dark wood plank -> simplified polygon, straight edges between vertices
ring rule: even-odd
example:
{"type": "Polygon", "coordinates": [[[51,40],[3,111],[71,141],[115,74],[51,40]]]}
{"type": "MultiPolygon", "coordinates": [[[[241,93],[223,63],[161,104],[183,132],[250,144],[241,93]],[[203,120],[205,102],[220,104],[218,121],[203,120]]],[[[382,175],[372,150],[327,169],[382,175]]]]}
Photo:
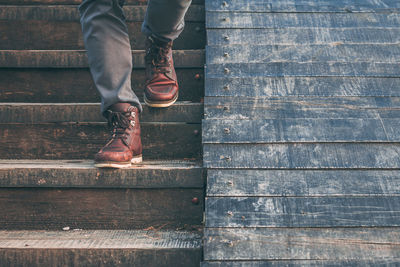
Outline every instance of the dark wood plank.
{"type": "Polygon", "coordinates": [[[374,260],[369,260],[286,260],[250,261],[212,261],[202,262],[201,267],[261,267],[284,266],[305,266],[303,267],[311,266],[315,267],[320,266],[327,266],[360,267],[392,266],[400,265],[400,260],[396,259],[388,259],[374,260]]]}
{"type": "MultiPolygon", "coordinates": [[[[39,5],[35,6],[10,6],[4,5],[0,7],[0,20],[17,21],[41,20],[46,21],[79,21],[80,17],[78,6],[63,5],[43,6],[39,5]]],[[[133,22],[142,22],[144,19],[147,7],[143,5],[134,6],[124,5],[124,14],[126,18],[126,21],[133,22]]],[[[204,5],[191,5],[188,10],[185,16],[185,22],[205,22],[204,5]]]]}
{"type": "Polygon", "coordinates": [[[400,23],[400,15],[397,13],[386,14],[372,13],[271,13],[249,12],[208,12],[206,26],[209,29],[221,29],[225,28],[234,29],[244,29],[248,28],[255,29],[286,28],[290,27],[301,28],[356,28],[360,29],[365,28],[380,27],[384,28],[399,27],[400,23]]]}
{"type": "Polygon", "coordinates": [[[288,28],[284,29],[207,29],[207,45],[224,45],[241,44],[246,45],[250,44],[255,45],[276,45],[319,44],[341,43],[352,44],[397,44],[400,40],[400,29],[396,28],[365,28],[361,29],[357,28],[288,28]]]}
{"type": "Polygon", "coordinates": [[[166,266],[192,267],[199,266],[201,259],[201,234],[196,231],[177,231],[155,230],[143,231],[139,230],[95,231],[82,230],[84,231],[53,232],[37,231],[0,231],[0,265],[5,266],[87,266],[91,267],[100,266],[121,266],[125,267],[132,266],[166,266]]]}
{"type": "Polygon", "coordinates": [[[142,189],[74,189],[32,188],[0,188],[0,215],[1,229],[10,230],[22,229],[55,230],[60,230],[65,227],[84,229],[140,229],[148,227],[177,228],[187,225],[200,225],[203,217],[202,189],[156,189],[150,190],[142,189]],[[200,203],[192,204],[193,197],[197,197],[200,203]]]}
{"type": "Polygon", "coordinates": [[[296,143],[292,144],[203,144],[203,161],[206,168],[248,168],[283,169],[345,169],[349,168],[356,169],[396,169],[400,168],[400,145],[396,143],[379,144],[373,143],[296,143]]]}
{"type": "MultiPolygon", "coordinates": [[[[0,4],[9,5],[76,5],[80,4],[83,0],[0,0],[0,4]]],[[[147,0],[125,0],[125,4],[128,5],[145,5],[147,4],[147,0]]],[[[203,4],[204,6],[204,0],[192,0],[192,4],[203,4]]]]}
{"type": "Polygon", "coordinates": [[[207,46],[207,64],[243,63],[263,63],[284,61],[287,62],[312,62],[341,61],[345,62],[360,61],[383,62],[400,62],[400,46],[392,44],[338,44],[334,45],[282,45],[251,45],[245,46],[241,45],[219,46],[207,46]]]}
{"type": "MultiPolygon", "coordinates": [[[[54,51],[44,50],[37,51],[25,50],[4,50],[0,52],[0,68],[89,68],[86,51],[80,50],[58,50],[54,51]]],[[[175,68],[202,68],[204,65],[204,50],[175,50],[173,52],[174,64],[175,68]]],[[[145,68],[145,62],[144,58],[145,54],[145,50],[133,50],[132,55],[133,69],[145,68]]]]}
{"type": "Polygon", "coordinates": [[[384,0],[380,1],[368,0],[363,1],[345,0],[337,0],[333,1],[327,0],[321,0],[317,2],[310,0],[285,0],[281,1],[265,0],[261,0],[242,2],[231,0],[221,1],[210,0],[206,1],[206,11],[244,11],[251,12],[255,10],[258,12],[347,12],[394,12],[400,10],[400,3],[395,0],[384,0]]]}
{"type": "Polygon", "coordinates": [[[207,197],[205,202],[206,222],[206,227],[360,227],[364,226],[375,227],[383,227],[400,226],[400,196],[347,197],[333,197],[323,196],[321,197],[207,197]]]}
{"type": "MultiPolygon", "coordinates": [[[[20,124],[0,124],[0,151],[2,151],[0,158],[5,159],[92,159],[101,147],[106,143],[110,136],[105,123],[50,123],[46,124],[36,124],[32,125],[20,124]]],[[[186,159],[199,158],[201,154],[201,124],[174,123],[142,123],[141,126],[142,131],[143,153],[144,160],[155,159],[186,159]]]]}
{"type": "Polygon", "coordinates": [[[361,196],[400,196],[400,173],[396,170],[207,170],[207,197],[222,196],[228,197],[233,196],[243,197],[258,196],[273,197],[282,196],[305,197],[361,196]]]}
{"type": "MultiPolygon", "coordinates": [[[[2,33],[0,45],[0,50],[83,50],[84,48],[81,26],[79,22],[53,21],[14,21],[0,20],[0,32],[2,33]]],[[[205,45],[205,33],[204,22],[188,22],[179,38],[174,43],[174,49],[203,49],[205,45]]],[[[141,32],[141,22],[127,22],[132,49],[138,50],[145,49],[145,37],[141,32]]]]}
{"type": "MultiPolygon", "coordinates": [[[[0,102],[20,102],[61,103],[75,103],[100,102],[100,97],[92,80],[89,69],[56,69],[52,68],[30,69],[0,69],[0,102]]],[[[204,73],[203,69],[195,68],[193,69],[177,69],[178,82],[180,87],[179,96],[179,101],[190,101],[199,102],[204,94],[204,73]]],[[[145,84],[145,72],[142,68],[138,70],[134,69],[132,75],[132,88],[141,101],[143,99],[145,84]]]]}
{"type": "Polygon", "coordinates": [[[205,233],[204,256],[204,260],[309,260],[372,260],[376,261],[380,260],[395,261],[399,259],[400,255],[400,228],[342,228],[326,229],[322,228],[308,229],[291,228],[287,229],[261,228],[250,229],[240,228],[234,228],[232,229],[206,229],[205,233]]]}
{"type": "Polygon", "coordinates": [[[278,97],[287,96],[323,96],[327,97],[338,96],[400,96],[400,79],[396,78],[350,77],[261,77],[215,78],[207,77],[205,94],[208,96],[235,96],[258,97],[274,96],[278,97]]]}
{"type": "Polygon", "coordinates": [[[400,142],[400,133],[398,129],[400,126],[400,119],[383,119],[378,116],[374,119],[365,118],[359,119],[292,119],[258,120],[243,120],[237,121],[216,119],[203,121],[203,143],[216,143],[220,144],[227,143],[265,143],[298,142],[381,142],[400,142]]]}
{"type": "Polygon", "coordinates": [[[330,77],[328,76],[342,77],[400,77],[400,71],[398,67],[398,63],[361,62],[278,62],[273,62],[269,63],[245,63],[209,64],[207,65],[206,72],[207,77],[213,78],[230,77],[228,78],[249,77],[284,77],[288,76],[299,77],[330,77]]]}
{"type": "Polygon", "coordinates": [[[127,169],[120,169],[116,170],[95,168],[93,161],[77,160],[59,160],[55,161],[43,160],[0,160],[0,187],[29,187],[34,188],[38,187],[53,188],[138,188],[144,189],[157,188],[203,188],[204,184],[204,177],[202,168],[198,163],[190,161],[146,161],[131,168],[127,169]]]}
{"type": "MultiPolygon", "coordinates": [[[[40,103],[36,104],[22,103],[0,103],[0,123],[24,123],[31,124],[38,123],[61,122],[106,122],[105,118],[100,114],[100,103],[85,104],[77,103],[62,104],[56,103],[46,104],[40,103]]],[[[176,102],[176,104],[166,109],[158,109],[149,107],[142,102],[143,111],[140,116],[140,122],[177,122],[200,123],[203,112],[203,105],[199,103],[183,102],[176,102]]]]}
{"type": "Polygon", "coordinates": [[[205,118],[238,120],[239,119],[260,119],[293,118],[376,118],[380,116],[382,118],[399,118],[400,97],[353,97],[347,96],[329,97],[279,96],[275,97],[246,98],[226,97],[209,97],[205,98],[205,118]]]}

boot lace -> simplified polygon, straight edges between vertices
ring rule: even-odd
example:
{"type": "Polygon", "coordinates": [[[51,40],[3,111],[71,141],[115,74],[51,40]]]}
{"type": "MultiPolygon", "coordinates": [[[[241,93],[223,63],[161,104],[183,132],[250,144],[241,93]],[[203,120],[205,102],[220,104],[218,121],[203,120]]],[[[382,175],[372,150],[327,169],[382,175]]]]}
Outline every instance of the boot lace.
{"type": "Polygon", "coordinates": [[[157,44],[153,41],[150,42],[152,42],[151,46],[147,49],[145,57],[145,60],[147,64],[151,64],[153,68],[153,72],[158,73],[166,73],[171,71],[170,66],[168,55],[169,51],[170,50],[172,46],[171,42],[167,43],[166,44],[162,46],[157,44]]]}
{"type": "Polygon", "coordinates": [[[135,122],[134,119],[136,114],[132,111],[133,112],[117,112],[109,111],[108,116],[108,126],[111,130],[112,139],[121,139],[124,144],[128,146],[127,140],[128,136],[128,132],[125,130],[127,129],[131,126],[135,126],[135,122]],[[133,120],[129,120],[129,116],[133,116],[133,120]]]}

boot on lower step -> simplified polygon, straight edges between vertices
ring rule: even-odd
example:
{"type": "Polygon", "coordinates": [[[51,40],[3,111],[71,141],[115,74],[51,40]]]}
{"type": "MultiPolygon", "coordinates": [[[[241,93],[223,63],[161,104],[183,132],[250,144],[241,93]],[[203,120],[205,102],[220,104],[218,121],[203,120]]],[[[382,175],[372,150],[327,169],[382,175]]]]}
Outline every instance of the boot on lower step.
{"type": "Polygon", "coordinates": [[[112,134],[111,138],[107,143],[95,156],[95,167],[118,168],[128,168],[133,164],[142,162],[142,150],[141,135],[139,120],[139,113],[138,108],[128,103],[118,103],[111,106],[105,113],[108,121],[108,125],[112,134]]]}
{"type": "Polygon", "coordinates": [[[144,101],[149,107],[168,107],[175,103],[178,98],[178,84],[172,56],[172,41],[168,42],[164,42],[150,36],[147,38],[146,45],[146,53],[145,57],[146,71],[146,79],[144,101]]]}

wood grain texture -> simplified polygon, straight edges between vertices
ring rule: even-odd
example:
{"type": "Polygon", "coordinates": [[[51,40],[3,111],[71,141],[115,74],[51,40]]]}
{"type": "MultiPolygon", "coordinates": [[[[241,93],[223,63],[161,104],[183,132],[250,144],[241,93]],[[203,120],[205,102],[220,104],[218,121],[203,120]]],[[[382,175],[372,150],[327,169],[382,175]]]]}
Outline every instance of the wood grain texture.
{"type": "MultiPolygon", "coordinates": [[[[5,159],[92,159],[97,152],[109,140],[110,136],[105,123],[46,123],[33,125],[19,124],[0,124],[0,151],[2,152],[0,158],[5,159]]],[[[199,158],[201,154],[201,124],[171,123],[141,123],[142,134],[141,132],[143,147],[143,156],[145,160],[152,159],[188,159],[199,158]]]]}
{"type": "Polygon", "coordinates": [[[199,163],[191,161],[145,161],[128,169],[106,169],[94,168],[94,161],[82,160],[0,160],[0,183],[1,187],[21,188],[26,187],[34,188],[38,187],[49,188],[134,188],[138,189],[165,188],[203,188],[204,184],[204,175],[202,167],[199,163]]]}
{"type": "Polygon", "coordinates": [[[299,77],[328,77],[332,76],[347,77],[400,77],[400,72],[398,67],[398,63],[361,62],[278,62],[273,62],[269,63],[243,63],[211,64],[207,64],[206,73],[207,78],[226,77],[232,78],[247,77],[284,77],[288,76],[299,77]]]}
{"type": "MultiPolygon", "coordinates": [[[[9,5],[76,5],[80,4],[83,0],[0,0],[0,4],[9,5]]],[[[147,5],[147,0],[125,0],[125,4],[128,5],[147,5]]],[[[204,0],[192,0],[192,4],[200,4],[204,5],[204,0]]]]}
{"type": "MultiPolygon", "coordinates": [[[[46,21],[79,21],[80,17],[78,6],[64,5],[42,6],[44,5],[30,6],[14,6],[4,5],[0,7],[0,20],[17,21],[41,20],[46,21]]],[[[127,21],[132,22],[143,22],[146,12],[147,7],[144,5],[124,5],[123,11],[127,21]]],[[[185,21],[190,22],[204,22],[205,18],[204,9],[204,5],[191,5],[188,10],[185,16],[185,21]]]]}
{"type": "Polygon", "coordinates": [[[400,62],[400,46],[392,44],[352,44],[336,43],[338,44],[312,45],[249,45],[245,46],[239,45],[215,46],[206,46],[207,56],[207,64],[245,63],[258,63],[281,62],[324,62],[328,61],[355,62],[365,61],[372,62],[400,62]]]}
{"type": "Polygon", "coordinates": [[[397,44],[400,40],[400,29],[396,28],[365,28],[361,29],[357,28],[289,28],[285,29],[207,29],[207,45],[226,45],[241,44],[246,45],[250,44],[255,45],[270,45],[325,44],[345,43],[348,44],[397,44]]]}
{"type": "Polygon", "coordinates": [[[235,78],[219,77],[214,78],[208,77],[206,81],[206,85],[205,96],[224,96],[247,97],[262,97],[273,96],[277,97],[290,96],[323,96],[327,97],[340,96],[376,96],[380,97],[389,96],[396,97],[400,96],[400,79],[396,78],[356,77],[334,77],[239,77],[235,78]]]}
{"type": "Polygon", "coordinates": [[[206,97],[204,102],[205,108],[205,119],[228,119],[232,120],[245,119],[264,119],[287,118],[386,118],[398,118],[398,111],[400,106],[399,97],[356,97],[346,96],[328,97],[286,96],[277,96],[275,97],[239,98],[231,97],[206,97]]]}
{"type": "MultiPolygon", "coordinates": [[[[57,103],[75,103],[100,102],[100,96],[95,87],[89,69],[65,69],[43,68],[38,69],[26,68],[0,68],[0,102],[57,103]]],[[[204,95],[204,73],[203,68],[196,68],[192,69],[176,69],[179,86],[179,101],[188,101],[199,102],[204,95]]],[[[131,81],[133,90],[142,102],[145,85],[145,71],[142,69],[133,69],[131,81]]]]}
{"type": "MultiPolygon", "coordinates": [[[[0,68],[89,68],[86,51],[80,50],[43,50],[37,51],[25,50],[4,50],[0,52],[0,68]]],[[[177,50],[173,51],[174,64],[175,68],[202,68],[204,64],[204,51],[199,49],[200,50],[177,50]]],[[[145,50],[133,50],[132,55],[133,69],[141,69],[145,68],[145,50]]]]}
{"type": "MultiPolygon", "coordinates": [[[[0,32],[2,32],[0,46],[0,50],[83,50],[84,48],[81,25],[78,21],[52,21],[40,20],[24,21],[0,20],[0,32]]],[[[179,38],[174,43],[174,49],[203,49],[205,45],[205,33],[204,22],[188,22],[179,38]]],[[[145,37],[141,32],[141,22],[127,22],[127,25],[132,49],[139,50],[145,49],[145,37]]]]}
{"type": "Polygon", "coordinates": [[[256,229],[236,228],[232,228],[218,229],[208,228],[205,234],[204,254],[205,260],[320,260],[373,260],[396,261],[400,256],[400,232],[399,228],[330,228],[326,229],[322,228],[309,229],[305,228],[285,228],[281,229],[267,228],[256,229]]]}
{"type": "Polygon", "coordinates": [[[203,143],[215,143],[219,144],[230,143],[246,143],[259,144],[263,143],[320,142],[361,142],[365,143],[374,142],[400,142],[400,119],[381,119],[383,118],[371,119],[366,118],[358,119],[303,119],[298,118],[294,119],[258,120],[244,120],[236,121],[215,119],[217,120],[203,120],[203,143]]]}
{"type": "Polygon", "coordinates": [[[321,197],[206,197],[205,207],[206,219],[206,227],[366,227],[396,227],[400,226],[400,196],[348,197],[335,197],[323,196],[321,197]]]}
{"type": "Polygon", "coordinates": [[[304,143],[284,144],[203,144],[203,161],[206,168],[249,168],[272,169],[349,169],[398,169],[400,166],[400,147],[398,143],[377,144],[375,143],[304,143]]]}
{"type": "MultiPolygon", "coordinates": [[[[40,103],[0,103],[0,123],[24,123],[29,124],[59,122],[104,122],[107,120],[100,114],[100,103],[90,103],[86,104],[78,103],[65,103],[67,104],[53,103],[48,104],[40,103]]],[[[143,111],[140,115],[140,122],[177,122],[200,123],[203,111],[203,105],[200,103],[184,102],[176,102],[176,104],[166,109],[158,109],[149,107],[142,102],[143,111]]]]}
{"type": "Polygon", "coordinates": [[[400,196],[400,173],[396,170],[218,170],[212,169],[207,171],[207,197],[213,197],[217,196],[224,197],[281,197],[285,196],[292,197],[329,197],[338,196],[342,197],[349,196],[400,196]]]}
{"type": "Polygon", "coordinates": [[[148,265],[153,266],[198,266],[201,258],[200,232],[178,231],[168,231],[164,230],[158,231],[122,230],[85,231],[52,232],[38,231],[16,231],[10,232],[4,231],[0,232],[0,264],[4,266],[89,266],[144,266],[148,265]]]}
{"type": "Polygon", "coordinates": [[[400,8],[400,3],[395,0],[383,0],[379,1],[369,0],[362,1],[346,0],[337,0],[333,1],[327,0],[321,0],[317,2],[310,0],[288,0],[280,1],[266,0],[244,1],[226,0],[228,1],[216,0],[206,0],[206,9],[208,12],[217,11],[240,11],[253,12],[255,9],[258,12],[314,12],[312,13],[321,12],[344,12],[348,13],[355,12],[397,12],[400,8]],[[226,5],[222,3],[226,1],[226,5]]]}
{"type": "Polygon", "coordinates": [[[383,259],[381,260],[271,260],[263,261],[265,260],[251,261],[212,261],[202,262],[201,267],[261,267],[284,266],[311,266],[328,266],[361,267],[392,266],[390,265],[397,266],[400,262],[398,259],[383,259]]]}
{"type": "Polygon", "coordinates": [[[271,13],[249,12],[208,12],[206,24],[207,29],[219,29],[223,28],[234,29],[273,29],[293,27],[296,28],[338,28],[342,29],[347,28],[357,28],[359,29],[377,27],[388,28],[400,26],[400,15],[397,13],[387,13],[383,14],[371,13],[271,13]]]}
{"type": "Polygon", "coordinates": [[[190,225],[201,225],[203,214],[203,189],[78,189],[67,188],[63,189],[49,188],[0,188],[0,195],[1,204],[0,215],[1,229],[8,230],[24,230],[28,229],[45,230],[60,230],[65,227],[84,229],[142,229],[148,227],[174,229],[190,225]],[[193,197],[200,199],[198,204],[192,204],[193,197]]]}

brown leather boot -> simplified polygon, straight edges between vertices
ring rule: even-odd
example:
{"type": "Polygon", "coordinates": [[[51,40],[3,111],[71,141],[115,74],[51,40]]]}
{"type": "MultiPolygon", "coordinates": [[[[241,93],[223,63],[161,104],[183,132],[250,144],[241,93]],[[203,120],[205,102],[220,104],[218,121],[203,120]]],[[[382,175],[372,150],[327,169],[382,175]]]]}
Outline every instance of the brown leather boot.
{"type": "Polygon", "coordinates": [[[130,167],[132,163],[142,163],[142,147],[140,134],[139,113],[138,108],[128,103],[118,103],[111,106],[106,112],[109,127],[112,131],[112,135],[111,139],[95,156],[95,167],[124,168],[130,167]]]}
{"type": "Polygon", "coordinates": [[[172,105],[178,98],[178,84],[172,56],[172,42],[164,42],[148,36],[146,43],[146,54],[145,58],[146,66],[146,79],[144,101],[149,107],[167,107],[172,105]]]}

